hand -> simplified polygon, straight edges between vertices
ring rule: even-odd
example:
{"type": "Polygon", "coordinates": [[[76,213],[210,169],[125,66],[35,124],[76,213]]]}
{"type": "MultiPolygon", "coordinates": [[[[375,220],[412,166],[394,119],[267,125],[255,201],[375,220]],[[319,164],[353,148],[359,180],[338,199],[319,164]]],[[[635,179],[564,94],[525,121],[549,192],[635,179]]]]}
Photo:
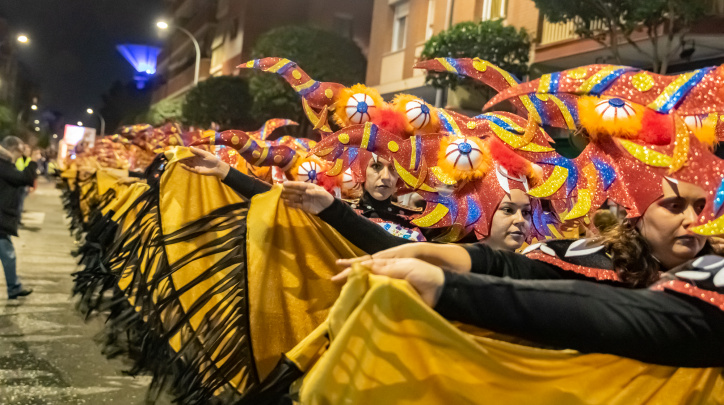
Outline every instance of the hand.
{"type": "MultiPolygon", "coordinates": [[[[405,244],[376,253],[371,256],[374,260],[381,259],[400,259],[405,258],[418,259],[450,271],[461,273],[470,272],[472,263],[470,256],[464,248],[458,245],[450,244],[441,244],[422,242],[424,243],[411,243],[405,244]]],[[[355,262],[362,260],[368,260],[370,256],[365,256],[359,258],[338,260],[337,265],[344,267],[349,267],[355,262]]]]}
{"type": "Polygon", "coordinates": [[[289,207],[297,208],[314,215],[318,215],[322,211],[332,205],[334,201],[334,197],[322,187],[315,184],[296,181],[289,181],[284,183],[281,197],[289,207]]]}
{"type": "Polygon", "coordinates": [[[133,184],[137,182],[143,181],[142,179],[133,177],[122,177],[117,180],[117,182],[118,184],[127,185],[133,184]]]}
{"type": "MultiPolygon", "coordinates": [[[[441,268],[417,259],[371,259],[360,263],[369,269],[371,273],[408,281],[413,288],[419,293],[423,301],[429,306],[434,308],[440,296],[445,280],[444,272],[441,268]]],[[[333,281],[345,281],[351,271],[351,267],[346,269],[332,278],[333,281]]]]}
{"type": "Polygon", "coordinates": [[[198,174],[209,176],[214,176],[222,180],[227,176],[231,167],[213,154],[198,148],[190,147],[190,151],[195,155],[193,156],[179,161],[185,169],[198,174]]]}

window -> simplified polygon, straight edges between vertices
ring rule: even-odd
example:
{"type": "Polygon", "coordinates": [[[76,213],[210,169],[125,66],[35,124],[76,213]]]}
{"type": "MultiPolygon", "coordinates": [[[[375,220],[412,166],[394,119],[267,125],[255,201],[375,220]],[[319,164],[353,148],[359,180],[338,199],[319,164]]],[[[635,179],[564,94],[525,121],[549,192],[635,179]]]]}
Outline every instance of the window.
{"type": "Polygon", "coordinates": [[[353,36],[353,16],[349,14],[335,14],[333,24],[333,30],[338,34],[343,37],[351,39],[353,36]]]}
{"type": "Polygon", "coordinates": [[[433,36],[434,32],[435,10],[435,0],[429,0],[428,5],[428,9],[426,29],[425,38],[427,40],[433,36]]]}
{"type": "Polygon", "coordinates": [[[482,20],[493,20],[507,17],[506,16],[507,0],[484,0],[483,9],[482,20]]]}
{"type": "Polygon", "coordinates": [[[232,21],[230,25],[229,34],[229,39],[231,40],[235,40],[238,34],[239,28],[239,18],[237,17],[232,20],[232,21]]]}
{"type": "Polygon", "coordinates": [[[409,10],[409,2],[405,1],[406,2],[399,2],[393,6],[394,14],[392,40],[392,50],[393,52],[401,50],[405,48],[409,10]]]}

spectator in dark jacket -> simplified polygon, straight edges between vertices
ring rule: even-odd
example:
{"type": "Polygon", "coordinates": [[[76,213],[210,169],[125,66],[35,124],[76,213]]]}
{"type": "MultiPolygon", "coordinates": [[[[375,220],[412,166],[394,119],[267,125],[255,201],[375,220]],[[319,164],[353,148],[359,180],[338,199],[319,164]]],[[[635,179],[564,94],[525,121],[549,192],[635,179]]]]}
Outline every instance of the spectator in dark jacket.
{"type": "Polygon", "coordinates": [[[19,203],[21,194],[25,187],[31,186],[37,176],[36,156],[23,171],[17,170],[14,163],[22,154],[21,149],[22,141],[16,137],[11,136],[4,139],[0,148],[0,261],[4,271],[7,286],[8,298],[13,299],[31,294],[33,289],[23,288],[16,274],[16,255],[10,237],[17,236],[18,225],[20,221],[19,203]]]}

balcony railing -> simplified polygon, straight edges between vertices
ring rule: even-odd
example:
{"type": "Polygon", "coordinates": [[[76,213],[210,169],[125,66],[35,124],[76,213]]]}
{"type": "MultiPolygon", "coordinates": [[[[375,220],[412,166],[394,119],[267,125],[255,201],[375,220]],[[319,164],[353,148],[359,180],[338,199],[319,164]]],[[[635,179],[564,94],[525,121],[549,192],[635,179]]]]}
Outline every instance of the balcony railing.
{"type": "MultiPolygon", "coordinates": [[[[557,42],[579,38],[578,37],[575,32],[576,25],[575,20],[559,23],[552,23],[545,19],[544,18],[541,30],[540,41],[540,45],[545,45],[557,42]]],[[[594,31],[604,30],[604,24],[602,20],[596,20],[591,23],[590,28],[594,31]]]]}
{"type": "MultiPolygon", "coordinates": [[[[551,23],[544,17],[542,24],[540,35],[540,45],[545,45],[567,40],[576,39],[575,28],[575,24],[574,20],[560,23],[551,23]]],[[[705,7],[708,15],[719,16],[724,16],[724,0],[706,0],[705,7]]],[[[605,27],[602,20],[597,20],[591,23],[591,29],[594,31],[603,30],[605,27]]]]}

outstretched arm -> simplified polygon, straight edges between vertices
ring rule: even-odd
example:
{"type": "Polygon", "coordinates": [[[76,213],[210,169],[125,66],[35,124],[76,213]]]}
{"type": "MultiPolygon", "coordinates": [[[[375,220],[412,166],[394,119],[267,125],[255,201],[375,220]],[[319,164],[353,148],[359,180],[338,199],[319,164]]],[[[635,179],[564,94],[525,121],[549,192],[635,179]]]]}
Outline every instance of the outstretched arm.
{"type": "MultiPolygon", "coordinates": [[[[361,263],[373,273],[406,280],[419,293],[423,301],[445,318],[516,336],[540,344],[572,349],[587,353],[607,353],[631,358],[646,362],[683,367],[724,367],[724,347],[720,344],[724,336],[724,312],[709,304],[666,292],[618,287],[584,280],[517,280],[505,277],[468,273],[463,274],[445,271],[436,266],[414,259],[372,259],[361,263]]],[[[351,269],[347,269],[332,279],[337,280],[344,279],[351,269]]]]}
{"type": "Polygon", "coordinates": [[[669,293],[639,289],[631,289],[578,280],[516,280],[476,274],[457,274],[446,271],[444,285],[434,309],[447,319],[460,321],[555,347],[575,349],[582,352],[609,353],[652,363],[688,367],[724,366],[724,351],[720,342],[724,336],[724,312],[705,303],[698,303],[669,293]]]}
{"type": "Polygon", "coordinates": [[[221,180],[235,191],[247,199],[251,199],[253,196],[270,190],[271,186],[264,182],[246,175],[231,167],[213,154],[198,148],[191,147],[190,149],[194,156],[180,161],[183,167],[188,170],[195,173],[208,176],[215,176],[221,180]]]}
{"type": "Polygon", "coordinates": [[[311,214],[316,215],[331,226],[350,242],[365,252],[371,254],[397,246],[410,243],[415,241],[394,236],[386,231],[379,225],[358,214],[350,207],[340,200],[335,198],[322,187],[314,184],[302,182],[285,182],[283,186],[282,198],[289,207],[301,209],[311,214]]]}

